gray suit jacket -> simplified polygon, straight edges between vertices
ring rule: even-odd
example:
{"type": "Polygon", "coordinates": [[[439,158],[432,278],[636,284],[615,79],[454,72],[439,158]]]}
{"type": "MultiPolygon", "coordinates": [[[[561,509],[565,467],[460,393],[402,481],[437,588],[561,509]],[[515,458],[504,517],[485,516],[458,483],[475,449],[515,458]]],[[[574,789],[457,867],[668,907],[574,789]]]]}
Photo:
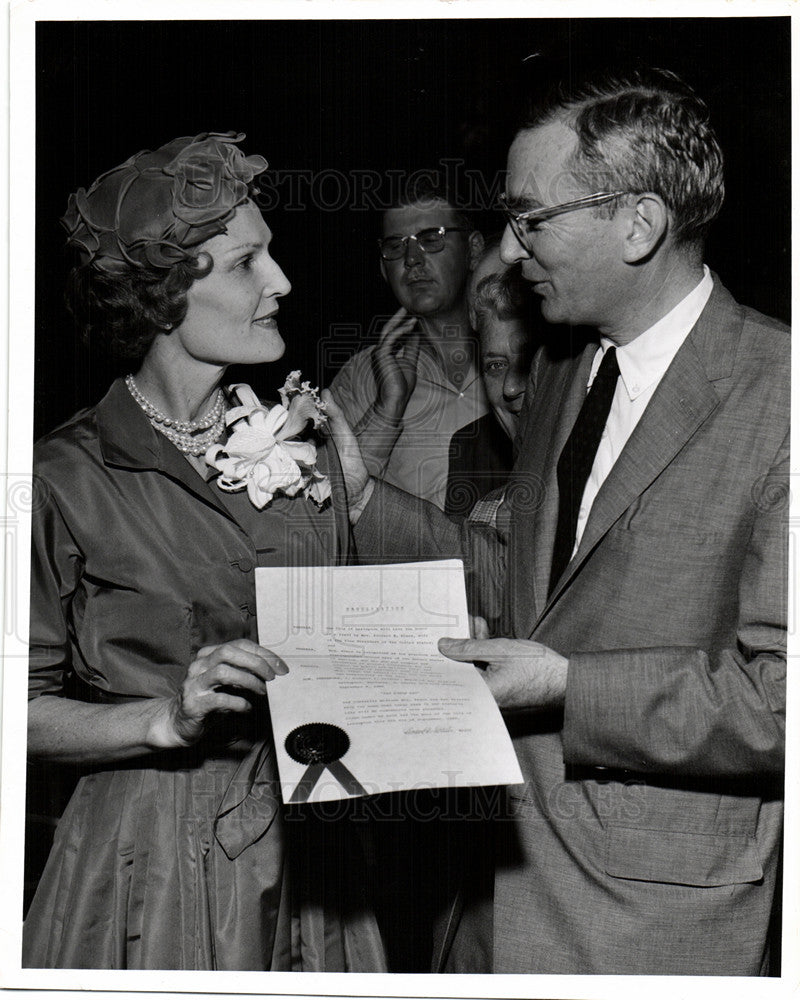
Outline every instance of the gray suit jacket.
{"type": "MultiPolygon", "coordinates": [[[[493,911],[478,887],[466,901],[449,955],[447,971],[491,971],[509,973],[757,974],[763,970],[781,834],[787,602],[789,371],[789,339],[785,327],[735,303],[716,280],[713,294],[596,498],[578,551],[553,592],[547,593],[557,513],[556,462],[580,408],[595,346],[557,361],[541,351],[534,364],[521,430],[509,535],[487,558],[484,534],[473,575],[495,559],[494,578],[506,611],[501,634],[537,640],[571,659],[564,713],[529,713],[507,718],[526,783],[509,789],[507,816],[498,821],[493,911]]],[[[359,551],[439,554],[476,551],[470,534],[460,538],[432,511],[383,486],[371,502],[355,532],[359,551]]]]}

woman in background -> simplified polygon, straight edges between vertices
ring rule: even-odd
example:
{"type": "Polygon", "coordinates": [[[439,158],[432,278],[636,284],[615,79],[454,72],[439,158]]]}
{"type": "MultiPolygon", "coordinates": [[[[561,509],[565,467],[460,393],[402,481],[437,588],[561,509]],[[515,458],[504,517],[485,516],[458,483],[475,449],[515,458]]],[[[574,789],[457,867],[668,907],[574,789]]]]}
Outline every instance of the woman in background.
{"type": "Polygon", "coordinates": [[[529,291],[517,266],[510,267],[502,263],[499,256],[500,238],[495,237],[488,240],[471,276],[467,293],[470,321],[479,338],[481,375],[491,411],[455,432],[450,441],[445,513],[457,520],[467,516],[481,497],[506,485],[514,460],[513,448],[533,356],[542,332],[536,327],[529,291]]]}

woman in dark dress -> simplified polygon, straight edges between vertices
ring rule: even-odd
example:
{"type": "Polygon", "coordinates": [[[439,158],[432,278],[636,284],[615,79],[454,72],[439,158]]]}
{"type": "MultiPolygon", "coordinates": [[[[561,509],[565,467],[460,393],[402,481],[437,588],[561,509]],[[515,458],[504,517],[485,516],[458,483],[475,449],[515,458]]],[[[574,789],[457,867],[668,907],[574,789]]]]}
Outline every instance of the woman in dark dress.
{"type": "Polygon", "coordinates": [[[256,640],[254,566],[340,563],[349,557],[345,505],[324,503],[323,474],[338,469],[334,448],[291,441],[315,409],[292,406],[274,462],[244,464],[240,482],[221,475],[230,407],[253,400],[246,388],[235,394],[221,386],[228,365],[277,361],[285,351],[275,316],[290,284],[270,253],[271,232],[253,200],[255,179],[267,166],[261,156],[244,157],[233,133],[179,138],[155,151],[138,154],[72,196],[64,221],[81,259],[71,278],[74,310],[91,338],[102,338],[135,360],[135,374],[113,384],[104,399],[37,443],[33,467],[49,498],[33,519],[29,755],[36,760],[79,765],[84,773],[58,827],[55,843],[25,924],[23,962],[27,967],[88,968],[383,971],[382,948],[366,899],[364,863],[349,829],[315,822],[309,813],[292,830],[283,817],[265,691],[287,668],[256,640]],[[291,455],[299,456],[295,478],[286,475],[291,455]]]}

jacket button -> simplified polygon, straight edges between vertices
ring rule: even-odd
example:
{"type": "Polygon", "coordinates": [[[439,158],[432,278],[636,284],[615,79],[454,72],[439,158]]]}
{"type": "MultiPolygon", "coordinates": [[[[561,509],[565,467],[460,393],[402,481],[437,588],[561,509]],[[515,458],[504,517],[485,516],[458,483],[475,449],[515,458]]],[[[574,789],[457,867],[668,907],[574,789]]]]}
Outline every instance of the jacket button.
{"type": "Polygon", "coordinates": [[[251,558],[246,555],[235,560],[233,564],[237,566],[242,573],[249,573],[253,571],[255,564],[251,558]]]}

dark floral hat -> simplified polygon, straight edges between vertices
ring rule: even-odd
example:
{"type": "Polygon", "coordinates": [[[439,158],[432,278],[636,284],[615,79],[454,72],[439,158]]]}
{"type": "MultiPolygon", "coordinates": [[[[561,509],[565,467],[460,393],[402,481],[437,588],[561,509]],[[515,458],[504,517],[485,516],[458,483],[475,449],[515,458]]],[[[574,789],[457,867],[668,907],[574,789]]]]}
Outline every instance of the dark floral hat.
{"type": "Polygon", "coordinates": [[[141,151],[97,179],[87,191],[82,188],[70,196],[67,211],[61,221],[69,233],[68,244],[78,249],[83,263],[89,262],[102,271],[115,274],[129,266],[166,268],[194,256],[189,250],[223,231],[239,205],[255,192],[253,179],[267,169],[267,161],[259,155],[247,156],[236,145],[244,139],[244,133],[207,133],[176,139],[154,151],[141,151]]]}

